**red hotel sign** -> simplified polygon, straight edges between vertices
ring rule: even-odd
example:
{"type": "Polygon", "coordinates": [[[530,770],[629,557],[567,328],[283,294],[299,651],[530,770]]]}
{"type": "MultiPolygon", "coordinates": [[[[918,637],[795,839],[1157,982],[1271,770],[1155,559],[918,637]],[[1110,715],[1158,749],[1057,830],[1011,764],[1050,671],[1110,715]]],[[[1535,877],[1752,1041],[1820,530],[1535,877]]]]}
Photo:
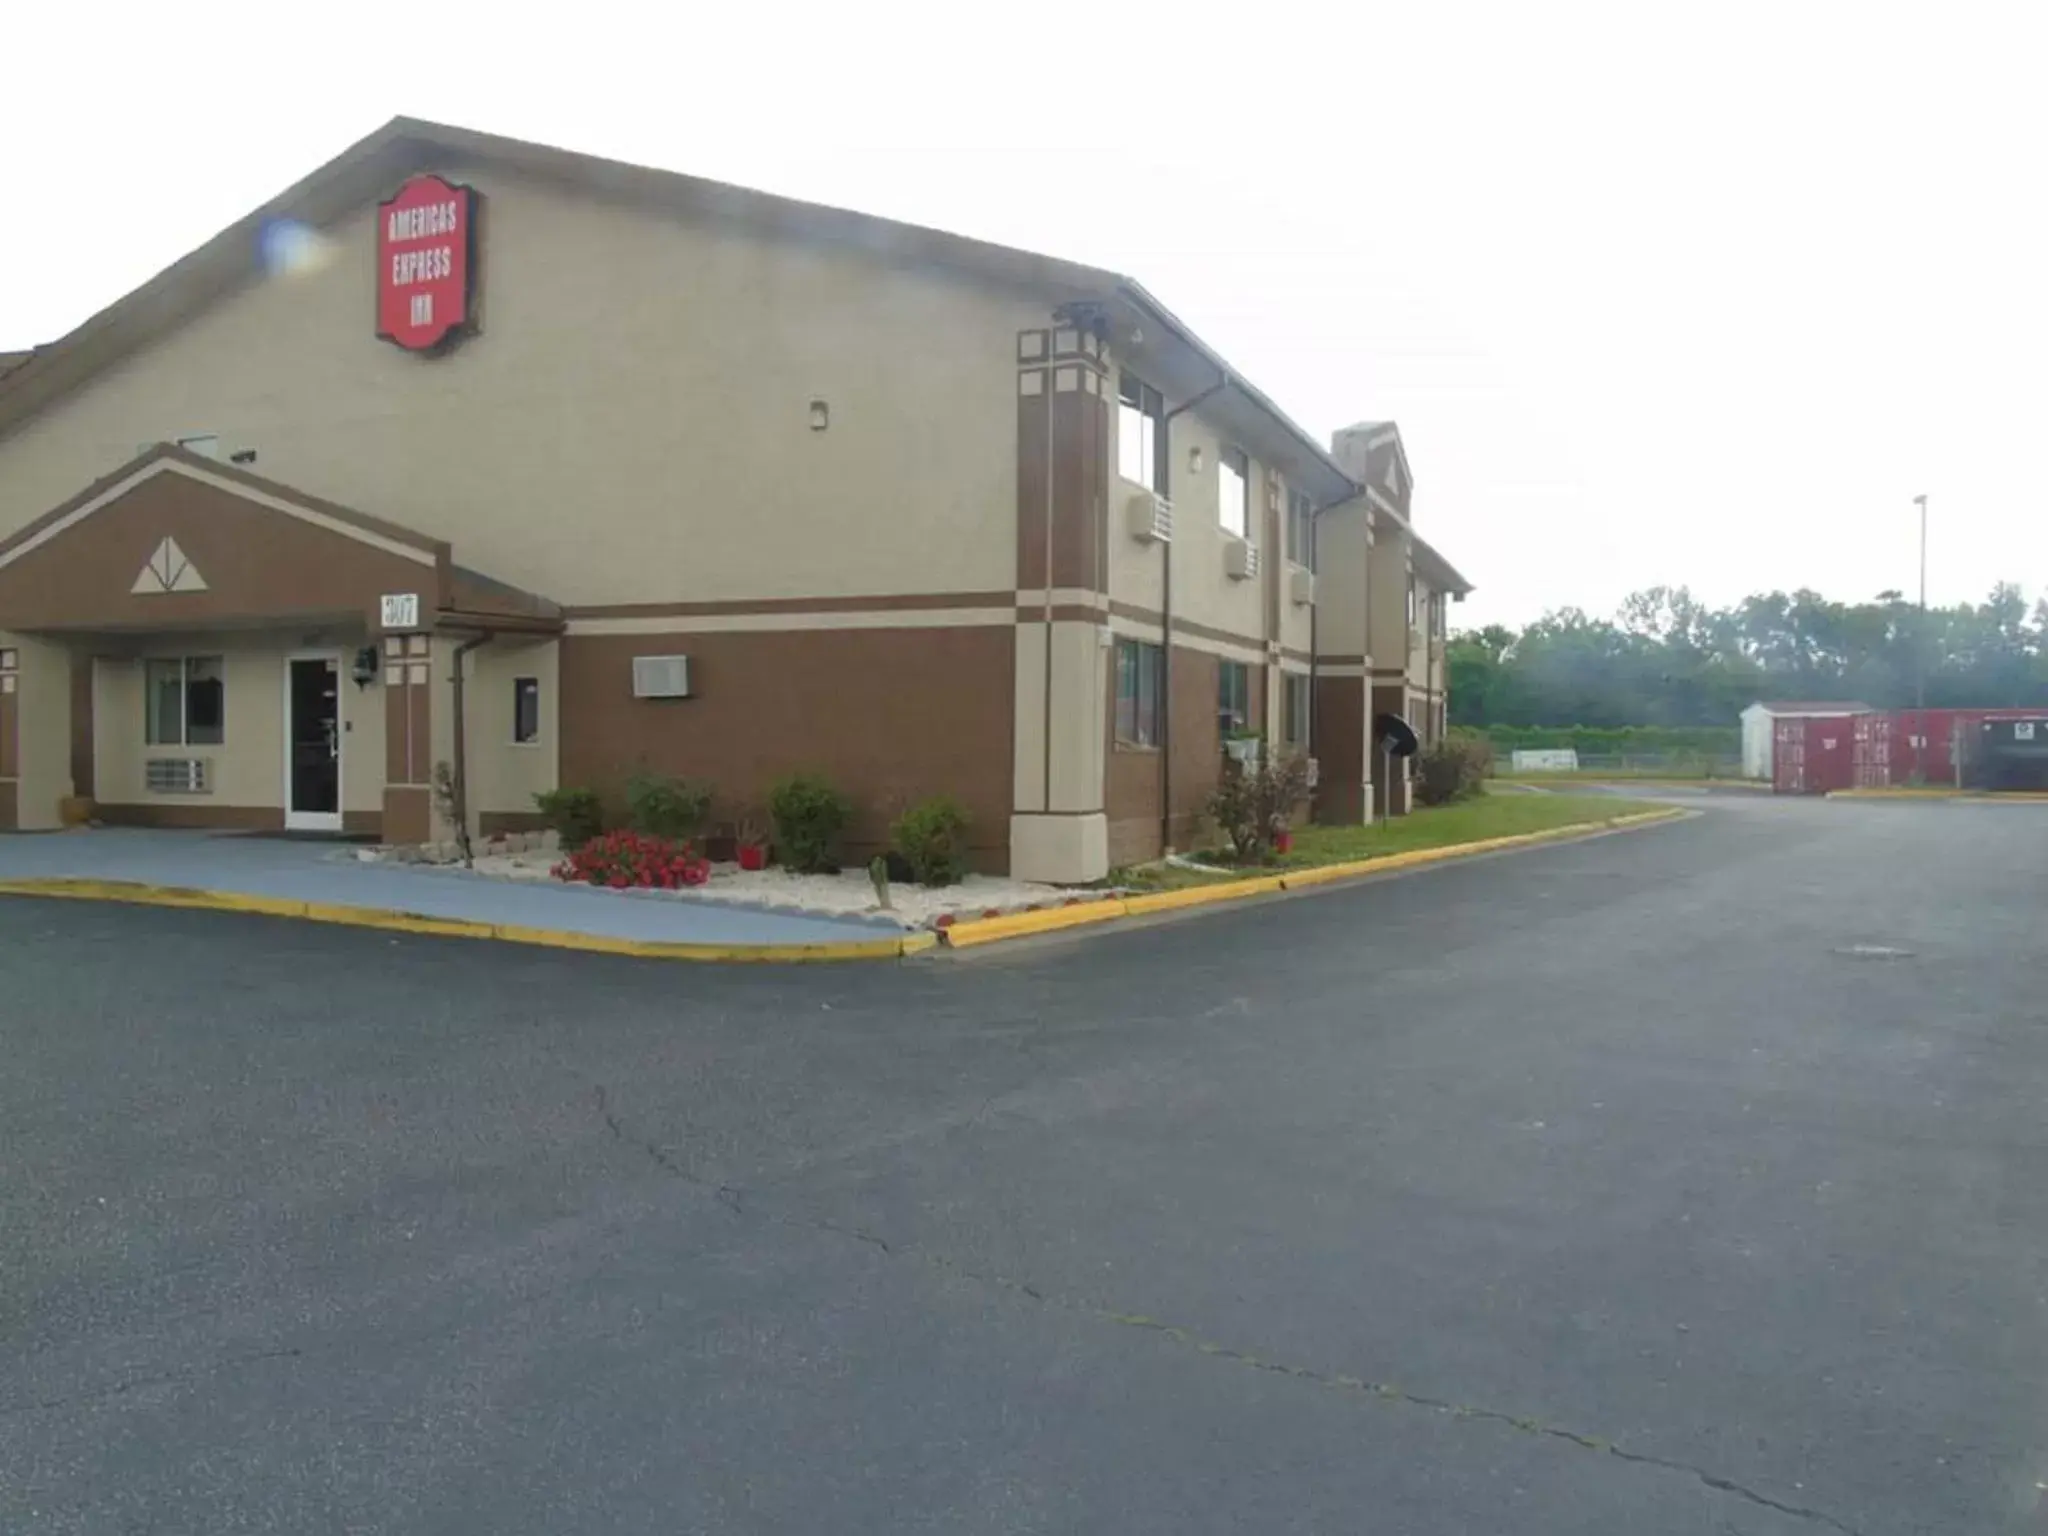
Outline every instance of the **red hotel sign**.
{"type": "Polygon", "coordinates": [[[378,209],[378,336],[409,350],[428,351],[474,328],[477,193],[429,174],[411,179],[378,209]]]}

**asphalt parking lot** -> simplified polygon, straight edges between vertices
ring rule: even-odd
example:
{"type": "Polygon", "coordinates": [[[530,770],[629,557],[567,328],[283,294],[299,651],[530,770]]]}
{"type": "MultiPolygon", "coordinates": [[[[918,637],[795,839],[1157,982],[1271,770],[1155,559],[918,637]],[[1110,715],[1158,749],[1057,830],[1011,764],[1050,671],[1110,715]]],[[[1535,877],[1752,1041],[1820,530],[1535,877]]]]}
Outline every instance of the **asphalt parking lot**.
{"type": "Polygon", "coordinates": [[[1175,921],[935,961],[780,970],[667,965],[211,914],[7,899],[0,908],[0,1529],[12,1532],[1328,1531],[1582,1533],[2037,1531],[2048,1371],[2043,884],[2048,807],[1819,803],[1725,796],[1688,821],[1175,921]]]}

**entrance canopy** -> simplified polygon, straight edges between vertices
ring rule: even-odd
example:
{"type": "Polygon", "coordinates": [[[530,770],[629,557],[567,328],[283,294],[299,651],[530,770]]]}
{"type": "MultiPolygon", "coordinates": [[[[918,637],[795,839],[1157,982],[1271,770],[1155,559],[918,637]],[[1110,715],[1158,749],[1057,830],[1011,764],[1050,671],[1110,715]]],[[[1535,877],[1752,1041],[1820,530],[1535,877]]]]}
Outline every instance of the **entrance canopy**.
{"type": "Polygon", "coordinates": [[[0,543],[0,630],[28,633],[200,630],[344,622],[371,632],[440,628],[560,630],[559,610],[551,603],[454,566],[449,544],[167,444],[158,444],[0,543]]]}

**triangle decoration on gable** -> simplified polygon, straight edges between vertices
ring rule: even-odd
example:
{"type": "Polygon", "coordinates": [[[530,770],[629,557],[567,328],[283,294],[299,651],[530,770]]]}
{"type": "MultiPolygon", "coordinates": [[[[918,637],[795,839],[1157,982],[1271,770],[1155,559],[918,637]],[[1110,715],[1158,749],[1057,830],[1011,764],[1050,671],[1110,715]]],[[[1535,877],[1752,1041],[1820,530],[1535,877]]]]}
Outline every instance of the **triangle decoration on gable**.
{"type": "Polygon", "coordinates": [[[166,536],[160,542],[131,586],[131,594],[146,594],[174,592],[198,592],[208,590],[206,581],[189,561],[173,538],[166,536]]]}

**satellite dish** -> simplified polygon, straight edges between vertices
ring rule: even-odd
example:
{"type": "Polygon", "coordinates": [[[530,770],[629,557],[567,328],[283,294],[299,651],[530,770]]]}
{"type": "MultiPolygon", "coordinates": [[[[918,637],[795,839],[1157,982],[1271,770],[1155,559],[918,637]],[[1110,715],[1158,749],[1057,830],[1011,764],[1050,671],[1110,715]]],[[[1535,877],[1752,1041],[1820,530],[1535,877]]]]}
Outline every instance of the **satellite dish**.
{"type": "Polygon", "coordinates": [[[1413,756],[1419,750],[1419,740],[1412,726],[1400,716],[1392,713],[1381,713],[1375,716],[1373,726],[1375,740],[1381,748],[1396,757],[1405,758],[1413,756]]]}

